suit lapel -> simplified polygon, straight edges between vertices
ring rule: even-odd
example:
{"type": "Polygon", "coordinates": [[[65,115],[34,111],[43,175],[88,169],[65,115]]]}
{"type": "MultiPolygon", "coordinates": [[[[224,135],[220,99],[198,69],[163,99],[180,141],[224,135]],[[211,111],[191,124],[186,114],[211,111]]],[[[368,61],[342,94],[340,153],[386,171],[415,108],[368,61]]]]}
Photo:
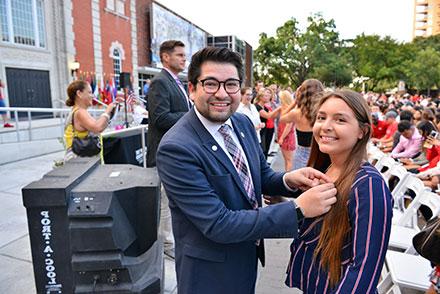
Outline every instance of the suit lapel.
{"type": "Polygon", "coordinates": [[[163,69],[162,70],[162,71],[165,77],[166,76],[174,89],[177,94],[178,92],[179,97],[184,101],[186,105],[188,105],[187,100],[187,99],[177,83],[174,79],[174,78],[167,70],[163,69]]]}
{"type": "MultiPolygon", "coordinates": [[[[193,108],[190,111],[191,119],[192,123],[191,124],[195,131],[199,136],[202,142],[202,144],[207,151],[215,157],[218,162],[226,168],[231,175],[236,184],[240,189],[243,195],[242,195],[251,206],[253,205],[250,202],[243,184],[233,164],[229,158],[213,137],[211,135],[205,128],[197,117],[193,108]]],[[[252,168],[251,173],[252,175],[252,168]]]]}
{"type": "Polygon", "coordinates": [[[254,190],[256,194],[256,199],[261,206],[261,199],[260,195],[259,183],[255,180],[258,179],[258,173],[257,164],[253,163],[257,160],[258,162],[259,158],[258,154],[251,150],[255,149],[249,143],[253,142],[249,135],[245,130],[241,122],[237,120],[235,116],[231,116],[231,120],[236,134],[245,153],[248,163],[254,187],[254,190]]]}

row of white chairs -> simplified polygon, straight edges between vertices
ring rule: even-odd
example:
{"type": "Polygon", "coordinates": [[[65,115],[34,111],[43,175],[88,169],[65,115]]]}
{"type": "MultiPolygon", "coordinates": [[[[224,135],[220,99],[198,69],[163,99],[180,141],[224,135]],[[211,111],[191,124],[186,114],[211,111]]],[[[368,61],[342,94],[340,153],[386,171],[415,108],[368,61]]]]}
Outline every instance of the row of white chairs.
{"type": "Polygon", "coordinates": [[[381,173],[387,184],[392,177],[398,181],[396,185],[390,189],[395,203],[393,211],[393,221],[390,238],[389,249],[387,252],[384,267],[382,271],[382,279],[378,286],[378,290],[380,294],[391,293],[401,294],[404,289],[411,289],[421,291],[426,291],[430,285],[428,276],[432,269],[429,261],[418,255],[415,251],[412,245],[412,237],[420,231],[418,224],[418,211],[422,204],[426,206],[432,211],[433,216],[440,215],[440,196],[432,192],[430,188],[425,186],[423,182],[413,174],[409,172],[398,162],[374,146],[370,145],[368,149],[369,156],[369,160],[381,173]],[[406,192],[411,189],[415,196],[407,207],[405,207],[406,192]]]}

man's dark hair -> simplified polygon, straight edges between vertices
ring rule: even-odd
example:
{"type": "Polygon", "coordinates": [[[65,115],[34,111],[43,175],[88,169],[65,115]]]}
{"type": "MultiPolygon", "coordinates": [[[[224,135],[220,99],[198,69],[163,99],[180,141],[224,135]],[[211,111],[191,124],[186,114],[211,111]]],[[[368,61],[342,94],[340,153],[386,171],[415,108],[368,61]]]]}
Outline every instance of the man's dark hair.
{"type": "Polygon", "coordinates": [[[407,110],[402,110],[400,113],[400,119],[401,121],[406,120],[412,122],[413,118],[413,115],[411,111],[407,110]]]}
{"type": "Polygon", "coordinates": [[[185,47],[184,43],[182,41],[176,40],[166,40],[168,41],[164,41],[160,46],[160,50],[159,53],[161,61],[162,61],[162,57],[164,53],[171,54],[174,50],[175,47],[185,47]]]}
{"type": "Polygon", "coordinates": [[[189,66],[188,73],[188,81],[192,83],[196,88],[198,80],[201,73],[201,68],[202,64],[209,61],[219,63],[227,63],[232,64],[236,67],[238,74],[240,80],[243,80],[243,65],[241,56],[238,53],[234,52],[227,48],[207,47],[200,50],[193,55],[189,66]]]}
{"type": "Polygon", "coordinates": [[[401,134],[402,133],[407,130],[411,129],[412,125],[410,121],[406,120],[403,120],[398,123],[398,130],[401,134]]]}

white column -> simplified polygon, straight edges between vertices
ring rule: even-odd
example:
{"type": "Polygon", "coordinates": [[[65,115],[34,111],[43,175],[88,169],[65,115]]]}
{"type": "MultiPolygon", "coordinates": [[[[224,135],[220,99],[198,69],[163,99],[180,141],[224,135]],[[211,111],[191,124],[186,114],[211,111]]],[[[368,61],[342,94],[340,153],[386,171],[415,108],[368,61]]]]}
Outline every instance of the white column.
{"type": "Polygon", "coordinates": [[[131,0],[130,3],[130,9],[131,31],[131,40],[132,62],[132,68],[133,84],[133,88],[137,96],[138,92],[138,57],[137,36],[137,27],[136,6],[136,0],[131,0]]]}
{"type": "Polygon", "coordinates": [[[102,77],[103,71],[102,48],[101,35],[100,12],[99,0],[92,0],[92,22],[93,42],[94,54],[95,72],[97,77],[102,77]]]}

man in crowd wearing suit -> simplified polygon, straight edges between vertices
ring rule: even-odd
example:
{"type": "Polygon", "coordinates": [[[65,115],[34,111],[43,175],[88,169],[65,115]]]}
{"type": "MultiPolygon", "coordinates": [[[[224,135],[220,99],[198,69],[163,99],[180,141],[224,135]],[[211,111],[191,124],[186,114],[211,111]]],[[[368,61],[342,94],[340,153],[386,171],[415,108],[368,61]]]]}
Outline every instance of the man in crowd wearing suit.
{"type": "MultiPolygon", "coordinates": [[[[151,82],[148,93],[149,121],[147,140],[148,147],[147,152],[147,166],[152,167],[156,166],[156,153],[159,143],[163,136],[189,109],[191,105],[187,93],[177,75],[184,70],[186,61],[185,46],[181,41],[175,40],[169,40],[162,43],[160,47],[160,56],[163,67],[161,71],[151,82]]],[[[163,189],[161,190],[161,208],[160,233],[164,241],[165,254],[174,259],[174,242],[171,227],[171,218],[170,211],[168,207],[168,201],[163,189]]]]}
{"type": "Polygon", "coordinates": [[[160,144],[157,154],[157,168],[169,200],[172,216],[174,237],[176,241],[176,268],[178,293],[254,293],[257,274],[257,259],[264,265],[264,238],[291,238],[297,235],[299,221],[304,217],[314,217],[327,212],[336,200],[336,190],[328,177],[313,168],[306,168],[287,173],[277,173],[268,166],[259,144],[254,127],[247,117],[235,112],[241,99],[240,89],[243,76],[243,67],[241,57],[227,48],[208,47],[197,52],[192,58],[188,73],[189,91],[194,100],[194,107],[166,133],[160,144]],[[261,194],[298,196],[293,200],[261,208],[261,194]],[[307,190],[300,195],[301,190],[307,190]]]}

